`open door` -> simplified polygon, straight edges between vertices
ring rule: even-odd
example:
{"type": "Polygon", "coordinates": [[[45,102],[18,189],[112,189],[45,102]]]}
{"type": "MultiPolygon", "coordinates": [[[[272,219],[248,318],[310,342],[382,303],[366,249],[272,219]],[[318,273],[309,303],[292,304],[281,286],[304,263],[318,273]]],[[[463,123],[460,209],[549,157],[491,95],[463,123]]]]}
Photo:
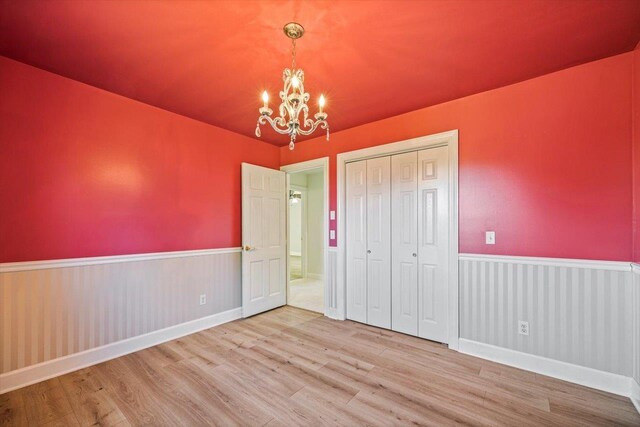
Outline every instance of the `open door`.
{"type": "Polygon", "coordinates": [[[248,317],[286,304],[286,192],[285,173],[280,171],[244,163],[242,163],[242,233],[243,245],[242,268],[242,297],[243,317],[248,317]]]}

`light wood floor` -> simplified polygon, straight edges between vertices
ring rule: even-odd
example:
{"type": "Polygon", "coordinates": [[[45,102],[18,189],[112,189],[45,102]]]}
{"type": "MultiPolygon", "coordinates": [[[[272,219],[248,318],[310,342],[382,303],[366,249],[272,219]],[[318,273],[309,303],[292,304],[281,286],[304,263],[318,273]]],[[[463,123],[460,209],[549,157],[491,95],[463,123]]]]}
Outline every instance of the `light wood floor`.
{"type": "Polygon", "coordinates": [[[225,425],[346,425],[448,425],[452,424],[525,426],[530,425],[640,425],[640,416],[627,399],[453,352],[439,344],[351,322],[334,321],[306,311],[285,307],[252,318],[233,322],[6,394],[0,396],[0,425],[225,425]]]}

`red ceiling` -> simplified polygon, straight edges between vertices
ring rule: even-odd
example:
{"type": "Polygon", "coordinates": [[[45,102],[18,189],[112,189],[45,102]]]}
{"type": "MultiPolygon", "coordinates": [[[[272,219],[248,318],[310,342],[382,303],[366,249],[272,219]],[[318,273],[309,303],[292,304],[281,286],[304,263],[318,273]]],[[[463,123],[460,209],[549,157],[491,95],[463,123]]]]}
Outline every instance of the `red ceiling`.
{"type": "MultiPolygon", "coordinates": [[[[280,29],[292,19],[305,25],[306,35],[298,42],[298,63],[306,72],[306,88],[314,101],[323,91],[328,99],[327,109],[332,132],[519,81],[589,61],[632,50],[640,38],[640,0],[595,0],[303,1],[4,1],[0,5],[0,54],[179,114],[253,137],[262,89],[267,89],[273,97],[280,90],[282,69],[290,64],[290,44],[280,29]]],[[[277,145],[286,145],[288,138],[265,129],[261,138],[277,145]]]]}

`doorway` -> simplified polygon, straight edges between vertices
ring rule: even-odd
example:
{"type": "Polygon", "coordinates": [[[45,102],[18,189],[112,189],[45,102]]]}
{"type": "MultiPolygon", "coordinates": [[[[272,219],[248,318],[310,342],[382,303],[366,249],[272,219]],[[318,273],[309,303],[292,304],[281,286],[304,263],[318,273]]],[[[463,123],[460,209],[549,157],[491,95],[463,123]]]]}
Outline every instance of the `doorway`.
{"type": "Polygon", "coordinates": [[[291,181],[288,200],[289,206],[289,219],[288,223],[289,233],[289,256],[288,261],[290,266],[289,271],[289,280],[293,281],[305,278],[307,275],[307,266],[309,253],[307,249],[308,233],[308,213],[307,180],[307,176],[301,173],[291,175],[291,181]],[[298,182],[304,181],[303,186],[298,182]]]}
{"type": "Polygon", "coordinates": [[[325,275],[326,255],[328,243],[328,222],[327,171],[326,164],[328,159],[320,159],[313,161],[281,167],[287,174],[287,237],[288,244],[287,251],[287,304],[296,307],[324,314],[326,296],[325,275]]]}
{"type": "Polygon", "coordinates": [[[289,305],[321,313],[324,313],[324,262],[323,255],[324,251],[322,226],[323,218],[323,170],[319,168],[289,174],[289,196],[288,200],[289,216],[288,226],[289,240],[288,262],[289,266],[289,289],[287,301],[289,305]]]}

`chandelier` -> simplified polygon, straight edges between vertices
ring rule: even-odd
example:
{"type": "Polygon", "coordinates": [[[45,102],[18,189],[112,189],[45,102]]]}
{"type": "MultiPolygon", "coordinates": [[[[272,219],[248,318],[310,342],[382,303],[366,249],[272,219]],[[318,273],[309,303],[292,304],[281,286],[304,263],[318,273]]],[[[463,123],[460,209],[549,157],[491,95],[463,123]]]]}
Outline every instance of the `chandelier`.
{"type": "Polygon", "coordinates": [[[269,97],[265,90],[262,95],[263,107],[259,109],[260,115],[258,119],[255,133],[257,137],[261,137],[260,126],[269,123],[278,134],[288,134],[290,138],[289,149],[293,151],[297,135],[310,135],[319,127],[326,130],[327,142],[329,138],[329,127],[327,121],[327,115],[323,110],[325,103],[325,97],[321,95],[318,102],[319,110],[314,116],[315,121],[309,118],[309,108],[307,103],[311,96],[304,91],[304,73],[302,69],[296,69],[296,40],[302,37],[305,29],[298,23],[292,22],[285,25],[283,29],[286,36],[292,40],[292,68],[285,68],[283,72],[284,89],[279,94],[281,102],[279,109],[279,116],[271,118],[273,111],[268,107],[269,97]],[[302,112],[303,119],[299,120],[302,112]]]}

